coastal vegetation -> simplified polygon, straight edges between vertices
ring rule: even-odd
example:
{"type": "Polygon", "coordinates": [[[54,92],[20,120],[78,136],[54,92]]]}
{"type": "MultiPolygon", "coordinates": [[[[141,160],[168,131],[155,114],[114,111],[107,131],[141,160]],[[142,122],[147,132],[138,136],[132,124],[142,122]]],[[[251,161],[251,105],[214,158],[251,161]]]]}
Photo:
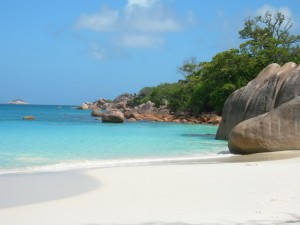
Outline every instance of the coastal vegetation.
{"type": "Polygon", "coordinates": [[[291,61],[298,63],[300,62],[300,35],[293,35],[290,31],[294,24],[283,14],[279,12],[272,14],[268,12],[262,15],[252,18],[245,19],[243,29],[239,31],[239,38],[245,41],[240,44],[239,48],[233,48],[216,54],[211,61],[203,62],[199,62],[193,57],[184,61],[178,69],[183,75],[184,79],[180,80],[175,83],[164,83],[154,87],[148,87],[142,88],[138,94],[134,98],[129,101],[132,106],[141,104],[150,101],[154,103],[156,107],[159,107],[163,101],[168,100],[168,106],[171,111],[176,112],[186,111],[192,114],[196,114],[214,111],[218,113],[222,113],[223,106],[225,101],[231,93],[247,84],[250,80],[254,79],[259,72],[268,65],[272,63],[277,63],[281,65],[291,61]]]}

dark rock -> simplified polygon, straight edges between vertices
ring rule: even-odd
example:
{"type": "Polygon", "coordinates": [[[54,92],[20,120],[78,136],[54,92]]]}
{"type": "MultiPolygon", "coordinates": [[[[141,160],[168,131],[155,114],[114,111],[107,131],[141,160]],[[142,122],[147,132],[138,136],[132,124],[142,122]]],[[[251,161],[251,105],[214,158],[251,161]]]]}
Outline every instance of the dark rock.
{"type": "Polygon", "coordinates": [[[132,118],[136,119],[136,115],[135,115],[134,111],[130,110],[126,110],[124,113],[125,118],[128,119],[132,118]]]}

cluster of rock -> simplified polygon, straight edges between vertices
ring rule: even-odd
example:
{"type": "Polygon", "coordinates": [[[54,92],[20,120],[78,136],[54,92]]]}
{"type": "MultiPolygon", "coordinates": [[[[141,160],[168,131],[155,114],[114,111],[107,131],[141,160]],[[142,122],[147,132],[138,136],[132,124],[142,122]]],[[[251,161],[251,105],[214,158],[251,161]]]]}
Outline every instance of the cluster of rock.
{"type": "Polygon", "coordinates": [[[151,112],[141,113],[134,110],[130,109],[123,111],[116,109],[111,109],[104,112],[97,110],[92,111],[91,115],[95,117],[101,117],[103,122],[111,122],[120,123],[125,122],[126,119],[129,122],[141,121],[145,121],[168,122],[185,123],[196,124],[208,124],[217,125],[221,122],[221,117],[215,114],[204,114],[197,116],[189,116],[181,114],[182,113],[176,114],[160,114],[151,112]],[[118,117],[118,119],[114,118],[118,117]]]}
{"type": "Polygon", "coordinates": [[[102,98],[92,103],[85,103],[78,107],[78,109],[93,110],[91,115],[97,117],[101,117],[103,122],[110,122],[121,123],[125,121],[131,122],[143,120],[149,121],[166,122],[189,123],[200,123],[211,124],[216,125],[220,123],[221,117],[213,113],[209,113],[200,115],[191,115],[188,113],[171,113],[168,107],[168,101],[164,100],[159,107],[155,107],[154,103],[150,101],[144,103],[137,106],[130,106],[129,102],[134,96],[128,93],[126,93],[119,96],[111,102],[109,102],[102,98]]]}
{"type": "Polygon", "coordinates": [[[106,111],[113,109],[123,109],[127,108],[127,102],[133,98],[133,95],[128,93],[126,93],[119,96],[112,101],[109,101],[103,98],[101,98],[91,103],[90,102],[86,102],[79,106],[77,109],[86,110],[108,110],[106,111]]]}
{"type": "Polygon", "coordinates": [[[253,80],[244,87],[236,91],[229,97],[225,103],[223,111],[222,120],[215,138],[229,140],[228,144],[230,152],[240,154],[246,154],[264,152],[288,150],[300,150],[300,65],[290,62],[281,67],[277,64],[272,64],[268,66],[253,80]]]}

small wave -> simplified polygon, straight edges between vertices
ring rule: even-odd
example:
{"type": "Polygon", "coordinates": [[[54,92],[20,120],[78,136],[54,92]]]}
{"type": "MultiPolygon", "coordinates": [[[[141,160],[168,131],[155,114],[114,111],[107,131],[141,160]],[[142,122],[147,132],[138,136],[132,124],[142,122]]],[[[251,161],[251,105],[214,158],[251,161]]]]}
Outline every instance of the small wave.
{"type": "Polygon", "coordinates": [[[229,154],[224,154],[222,155],[212,155],[188,157],[159,158],[149,159],[150,158],[140,159],[129,159],[107,160],[97,160],[91,161],[93,160],[75,161],[67,161],[59,163],[48,165],[30,167],[22,168],[10,169],[0,170],[0,175],[7,174],[23,174],[32,173],[55,172],[67,171],[83,169],[104,168],[118,167],[137,166],[160,165],[179,164],[200,163],[205,160],[221,158],[230,157],[233,155],[229,154]]]}

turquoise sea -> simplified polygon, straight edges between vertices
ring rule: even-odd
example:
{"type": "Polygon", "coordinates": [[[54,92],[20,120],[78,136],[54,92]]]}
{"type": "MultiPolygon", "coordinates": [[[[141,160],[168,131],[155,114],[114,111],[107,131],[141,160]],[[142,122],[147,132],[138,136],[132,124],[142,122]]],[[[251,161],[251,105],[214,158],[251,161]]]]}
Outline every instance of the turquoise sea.
{"type": "Polygon", "coordinates": [[[172,160],[208,157],[216,157],[220,151],[227,151],[227,142],[214,140],[217,126],[205,125],[196,125],[154,122],[136,122],[120,124],[103,123],[90,116],[90,111],[77,110],[70,106],[20,105],[12,105],[0,104],[0,174],[26,172],[57,171],[81,168],[104,167],[135,164],[150,164],[155,161],[163,163],[172,160]],[[33,121],[26,121],[21,118],[26,115],[34,115],[37,119],[33,121]]]}

